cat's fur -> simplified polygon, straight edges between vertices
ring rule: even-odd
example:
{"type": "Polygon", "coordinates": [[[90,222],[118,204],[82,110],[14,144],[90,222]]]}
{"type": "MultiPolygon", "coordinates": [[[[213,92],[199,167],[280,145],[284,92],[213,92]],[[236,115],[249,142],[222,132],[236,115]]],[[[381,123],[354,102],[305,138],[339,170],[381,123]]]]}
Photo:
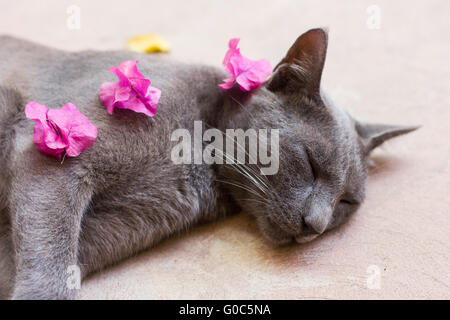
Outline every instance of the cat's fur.
{"type": "Polygon", "coordinates": [[[88,51],[72,53],[52,49],[9,37],[0,38],[0,298],[73,298],[76,292],[66,287],[67,269],[71,264],[80,266],[83,276],[119,261],[153,245],[169,235],[182,231],[199,222],[213,220],[243,209],[254,216],[264,235],[278,244],[307,241],[345,221],[358,207],[364,197],[367,158],[371,150],[387,139],[410,131],[415,128],[367,125],[357,122],[320,93],[320,79],[326,55],[327,35],[322,29],[314,29],[299,37],[267,82],[260,89],[245,94],[235,89],[224,93],[216,87],[226,76],[220,69],[207,66],[177,63],[165,58],[126,52],[102,52],[88,51]],[[227,165],[176,165],[171,161],[170,152],[175,143],[170,141],[170,135],[177,128],[193,129],[194,120],[202,120],[205,126],[223,130],[230,128],[280,128],[280,166],[277,175],[261,176],[255,168],[227,165]],[[35,101],[56,109],[70,101],[98,127],[98,140],[77,158],[65,159],[64,163],[39,153],[33,144],[32,137],[34,122],[26,119],[23,110],[28,101],[35,101]],[[162,90],[157,115],[152,118],[127,110],[116,110],[112,117],[99,102],[98,93],[102,82],[116,80],[107,70],[125,60],[139,60],[138,69],[152,80],[152,85],[162,90]]]}

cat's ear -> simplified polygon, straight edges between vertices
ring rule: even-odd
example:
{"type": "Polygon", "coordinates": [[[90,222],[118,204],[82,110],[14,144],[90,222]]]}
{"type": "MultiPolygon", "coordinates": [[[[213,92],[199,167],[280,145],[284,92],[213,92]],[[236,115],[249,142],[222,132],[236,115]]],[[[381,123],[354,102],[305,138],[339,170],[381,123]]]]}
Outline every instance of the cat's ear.
{"type": "Polygon", "coordinates": [[[328,38],[327,31],[319,28],[310,30],[298,37],[298,38],[278,65],[274,68],[274,72],[268,82],[268,89],[274,91],[297,92],[301,89],[306,89],[308,93],[317,94],[320,92],[320,83],[322,72],[324,66],[327,48],[328,38]]]}
{"type": "Polygon", "coordinates": [[[355,125],[356,130],[361,139],[363,146],[365,154],[369,154],[373,150],[384,142],[392,138],[396,137],[400,135],[406,134],[420,128],[420,126],[399,126],[379,124],[373,124],[360,122],[356,122],[355,125]]]}

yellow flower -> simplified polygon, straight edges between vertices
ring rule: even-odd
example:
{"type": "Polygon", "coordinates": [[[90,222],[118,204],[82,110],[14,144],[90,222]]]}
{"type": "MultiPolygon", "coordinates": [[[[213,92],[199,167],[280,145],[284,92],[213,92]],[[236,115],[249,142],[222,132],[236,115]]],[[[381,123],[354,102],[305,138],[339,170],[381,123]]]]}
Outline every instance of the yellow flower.
{"type": "Polygon", "coordinates": [[[127,43],[127,49],[138,52],[143,53],[166,52],[170,51],[170,46],[168,42],[162,37],[155,34],[143,34],[130,38],[127,43]]]}

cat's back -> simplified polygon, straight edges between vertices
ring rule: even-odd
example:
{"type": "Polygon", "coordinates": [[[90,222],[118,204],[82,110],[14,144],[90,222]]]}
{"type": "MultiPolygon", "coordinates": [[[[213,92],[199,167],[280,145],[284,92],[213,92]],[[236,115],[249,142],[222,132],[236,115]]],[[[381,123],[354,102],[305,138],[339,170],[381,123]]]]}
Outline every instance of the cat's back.
{"type": "Polygon", "coordinates": [[[185,122],[184,127],[194,119],[200,119],[202,106],[198,104],[215,104],[220,95],[217,85],[224,76],[218,68],[200,65],[191,65],[174,61],[162,55],[148,55],[127,51],[97,51],[91,50],[75,52],[69,52],[51,48],[28,41],[8,36],[0,36],[0,87],[18,90],[24,102],[35,101],[51,108],[59,108],[68,102],[72,103],[96,125],[102,130],[120,131],[131,123],[135,129],[143,129],[160,124],[167,126],[169,122],[185,122]],[[137,67],[143,75],[151,80],[153,86],[161,90],[162,94],[159,102],[157,115],[153,118],[131,112],[117,109],[113,116],[108,114],[98,98],[101,85],[106,82],[117,82],[117,77],[109,71],[112,66],[117,66],[125,60],[138,61],[137,67]]]}
{"type": "MultiPolygon", "coordinates": [[[[17,90],[22,97],[23,106],[30,101],[35,101],[53,108],[58,108],[71,101],[98,129],[98,138],[92,147],[86,150],[73,162],[80,163],[91,171],[100,173],[96,178],[100,181],[106,178],[103,172],[110,172],[114,175],[131,177],[137,174],[154,175],[158,167],[171,167],[170,156],[171,145],[170,136],[175,129],[182,128],[192,129],[194,120],[200,120],[208,105],[215,106],[220,98],[220,91],[216,86],[224,76],[219,69],[200,65],[189,65],[173,61],[168,57],[141,54],[125,51],[92,51],[68,52],[50,48],[27,41],[6,36],[0,36],[0,86],[17,90]],[[118,78],[108,70],[113,66],[117,66],[125,60],[139,61],[138,68],[143,75],[152,81],[152,85],[162,91],[156,116],[151,118],[145,115],[126,110],[116,109],[113,115],[109,115],[101,104],[99,98],[100,87],[105,82],[115,82],[118,78]]],[[[37,152],[33,146],[32,135],[34,123],[26,118],[21,110],[22,123],[16,127],[16,140],[14,153],[18,158],[23,157],[23,152],[37,152]]]]}
{"type": "Polygon", "coordinates": [[[70,52],[47,47],[30,41],[3,35],[0,39],[0,86],[16,88],[24,96],[25,100],[34,100],[46,105],[50,108],[57,108],[70,101],[79,103],[79,109],[87,110],[98,107],[99,102],[98,95],[100,87],[104,82],[117,82],[117,77],[108,70],[113,66],[118,66],[122,61],[130,60],[139,62],[137,66],[140,72],[152,81],[152,86],[159,88],[162,92],[161,103],[161,111],[167,110],[174,113],[172,106],[179,104],[183,101],[195,99],[197,95],[204,95],[207,90],[218,95],[217,85],[223,77],[223,73],[217,68],[201,65],[194,65],[182,63],[163,55],[151,55],[141,54],[129,51],[101,51],[89,50],[74,52],[70,52]]]}

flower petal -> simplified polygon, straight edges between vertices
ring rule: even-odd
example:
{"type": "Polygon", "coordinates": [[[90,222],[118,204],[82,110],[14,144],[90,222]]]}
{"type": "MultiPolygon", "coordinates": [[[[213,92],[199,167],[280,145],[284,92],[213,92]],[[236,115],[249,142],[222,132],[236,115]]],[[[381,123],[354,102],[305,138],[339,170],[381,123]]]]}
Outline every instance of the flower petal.
{"type": "Polygon", "coordinates": [[[160,36],[153,34],[143,34],[134,37],[128,40],[127,44],[127,48],[130,50],[142,53],[163,52],[168,52],[170,49],[170,45],[165,39],[160,36]]]}
{"type": "Polygon", "coordinates": [[[102,104],[102,105],[106,107],[107,111],[109,114],[113,114],[114,108],[114,104],[116,101],[115,96],[115,92],[118,85],[117,83],[107,82],[101,85],[99,97],[102,104]]]}
{"type": "Polygon", "coordinates": [[[153,116],[156,114],[157,110],[157,105],[159,102],[159,101],[161,94],[161,90],[158,89],[150,86],[147,95],[147,97],[149,101],[149,110],[153,116]]]}
{"type": "Polygon", "coordinates": [[[36,121],[35,126],[33,130],[33,141],[38,150],[45,154],[53,156],[59,157],[64,150],[66,146],[65,142],[60,138],[55,130],[60,130],[56,128],[49,125],[48,119],[48,115],[49,109],[44,105],[40,104],[36,102],[31,102],[26,105],[25,110],[26,117],[36,121]]]}
{"type": "Polygon", "coordinates": [[[114,66],[112,67],[111,67],[109,71],[117,76],[119,80],[119,85],[122,86],[128,86],[130,85],[129,81],[127,77],[122,71],[122,70],[114,66]]]}
{"type": "Polygon", "coordinates": [[[237,83],[242,91],[250,91],[255,89],[261,85],[268,77],[271,73],[272,68],[269,61],[264,59],[256,61],[251,60],[243,56],[237,47],[239,40],[237,37],[229,41],[229,49],[226,54],[223,63],[225,71],[230,74],[230,78],[224,80],[224,83],[219,85],[219,89],[226,90],[232,88],[235,82],[237,83]]]}
{"type": "Polygon", "coordinates": [[[27,118],[32,120],[39,121],[42,123],[46,123],[47,117],[48,108],[44,105],[32,101],[27,104],[25,108],[25,113],[27,118]]]}
{"type": "Polygon", "coordinates": [[[156,108],[160,98],[161,92],[159,89],[150,86],[149,91],[147,96],[139,99],[136,95],[132,95],[129,100],[117,103],[116,107],[123,109],[128,109],[138,113],[142,113],[148,115],[146,116],[152,117],[156,114],[157,110],[156,108]]]}
{"type": "Polygon", "coordinates": [[[138,61],[124,61],[118,67],[113,67],[109,70],[118,76],[119,80],[117,83],[103,83],[100,89],[100,99],[103,106],[105,106],[109,114],[112,114],[115,107],[123,109],[128,109],[145,114],[151,117],[156,114],[156,106],[159,100],[161,94],[160,90],[150,86],[151,82],[142,75],[137,68],[138,61]]]}
{"type": "Polygon", "coordinates": [[[136,90],[140,95],[144,96],[147,92],[150,85],[150,80],[147,79],[138,71],[137,66],[138,61],[125,61],[120,64],[120,70],[127,78],[134,90],[136,90]]]}
{"type": "Polygon", "coordinates": [[[138,71],[137,66],[138,61],[132,61],[128,60],[121,63],[120,62],[119,68],[122,73],[128,78],[139,78],[144,79],[144,76],[138,71]]]}
{"type": "Polygon", "coordinates": [[[237,77],[236,81],[239,85],[242,91],[250,91],[255,89],[259,87],[268,77],[271,73],[271,66],[269,60],[258,60],[260,61],[253,62],[251,67],[246,71],[241,74],[237,77]]]}
{"type": "Polygon", "coordinates": [[[223,90],[227,90],[232,88],[236,80],[234,76],[231,77],[227,79],[223,80],[224,82],[223,84],[219,84],[219,88],[223,90]]]}
{"type": "Polygon", "coordinates": [[[97,129],[72,103],[68,103],[60,109],[49,109],[45,106],[31,101],[27,106],[25,112],[27,117],[31,119],[36,119],[33,136],[33,140],[38,150],[47,155],[61,158],[64,151],[68,157],[78,156],[83,150],[92,145],[97,136],[97,129]]]}
{"type": "Polygon", "coordinates": [[[39,122],[35,125],[34,129],[33,140],[36,147],[41,153],[59,158],[60,158],[65,149],[65,146],[61,146],[53,145],[53,148],[52,148],[46,144],[50,141],[51,142],[56,139],[54,134],[49,127],[39,122]]]}
{"type": "Polygon", "coordinates": [[[141,96],[146,96],[150,86],[150,80],[143,78],[144,79],[134,78],[130,78],[130,81],[132,85],[132,88],[141,96]]]}
{"type": "Polygon", "coordinates": [[[231,63],[231,58],[237,56],[241,56],[240,51],[237,47],[238,44],[240,40],[239,38],[234,38],[229,41],[229,49],[226,54],[222,63],[226,72],[232,74],[234,74],[233,69],[234,71],[233,66],[231,63]]]}
{"type": "Polygon", "coordinates": [[[68,103],[60,109],[54,111],[59,111],[54,116],[53,120],[57,123],[64,123],[64,131],[67,132],[68,140],[68,146],[66,150],[66,155],[70,157],[75,157],[80,155],[82,151],[91,146],[97,138],[97,128],[90,122],[88,118],[79,111],[76,106],[71,103],[68,103]]]}

